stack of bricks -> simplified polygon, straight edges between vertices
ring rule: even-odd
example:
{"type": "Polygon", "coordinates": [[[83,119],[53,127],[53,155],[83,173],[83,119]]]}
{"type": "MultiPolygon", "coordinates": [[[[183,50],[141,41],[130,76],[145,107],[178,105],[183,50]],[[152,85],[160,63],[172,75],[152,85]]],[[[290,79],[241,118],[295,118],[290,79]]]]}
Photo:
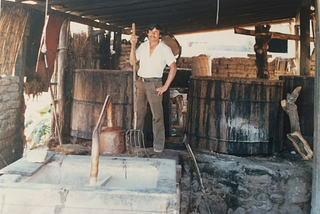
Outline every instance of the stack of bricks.
{"type": "Polygon", "coordinates": [[[13,162],[20,158],[21,158],[23,150],[23,136],[22,138],[24,127],[23,120],[20,118],[24,118],[23,111],[24,113],[24,105],[23,107],[21,88],[19,84],[19,77],[15,76],[11,76],[7,77],[2,77],[0,80],[0,169],[13,162]]]}
{"type": "Polygon", "coordinates": [[[129,45],[127,44],[121,44],[121,55],[119,59],[119,66],[121,70],[125,71],[132,70],[132,65],[131,67],[130,62],[129,60],[131,48],[130,43],[129,45]]]}
{"type": "Polygon", "coordinates": [[[311,76],[315,76],[315,54],[314,52],[311,56],[310,65],[310,74],[311,76]]]}
{"type": "MultiPolygon", "coordinates": [[[[255,59],[254,57],[250,57],[248,58],[213,58],[212,61],[212,76],[217,77],[229,77],[250,78],[256,78],[257,72],[257,68],[255,63],[255,59]]],[[[181,57],[177,63],[177,67],[182,68],[192,68],[192,57],[181,57]]],[[[270,78],[270,79],[274,79],[275,66],[274,62],[270,62],[268,63],[268,67],[270,78]]]]}
{"type": "Polygon", "coordinates": [[[227,77],[256,78],[257,70],[255,63],[255,59],[249,58],[216,58],[212,60],[212,76],[217,77],[227,77]]]}
{"type": "Polygon", "coordinates": [[[192,57],[181,57],[178,59],[177,66],[179,68],[186,68],[191,69],[192,67],[192,57]]]}
{"type": "MultiPolygon", "coordinates": [[[[131,45],[130,43],[126,44],[124,42],[121,46],[121,55],[119,59],[119,66],[120,70],[125,71],[132,71],[133,67],[130,65],[130,61],[129,56],[130,58],[131,45]]],[[[136,72],[139,68],[139,65],[137,63],[136,68],[136,72]]]]}

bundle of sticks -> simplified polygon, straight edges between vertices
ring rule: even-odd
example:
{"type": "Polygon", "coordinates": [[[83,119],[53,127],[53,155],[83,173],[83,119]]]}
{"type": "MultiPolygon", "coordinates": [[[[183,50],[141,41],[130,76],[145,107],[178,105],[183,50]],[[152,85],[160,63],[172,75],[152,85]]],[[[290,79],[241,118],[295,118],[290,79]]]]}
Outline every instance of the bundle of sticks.
{"type": "Polygon", "coordinates": [[[4,10],[0,20],[0,34],[1,38],[0,43],[0,75],[11,76],[13,72],[20,47],[22,43],[25,29],[28,18],[28,12],[21,7],[17,6],[7,7],[4,10]]]}

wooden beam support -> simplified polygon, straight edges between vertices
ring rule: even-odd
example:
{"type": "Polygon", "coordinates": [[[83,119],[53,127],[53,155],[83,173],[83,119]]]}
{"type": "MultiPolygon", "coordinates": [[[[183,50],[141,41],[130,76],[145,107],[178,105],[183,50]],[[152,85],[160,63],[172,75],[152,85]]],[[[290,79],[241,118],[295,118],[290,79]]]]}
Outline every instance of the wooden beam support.
{"type": "MultiPolygon", "coordinates": [[[[94,27],[110,31],[120,32],[121,30],[122,29],[116,26],[110,25],[109,25],[95,21],[94,20],[85,18],[71,14],[62,12],[57,10],[54,10],[50,8],[48,8],[48,14],[55,14],[55,15],[64,17],[66,19],[70,19],[70,21],[76,22],[82,24],[88,25],[94,27]]],[[[45,6],[39,3],[36,5],[20,4],[22,5],[29,8],[43,12],[45,12],[45,6]]],[[[3,2],[3,4],[11,5],[15,5],[18,3],[12,2],[3,2]]]]}
{"type": "Polygon", "coordinates": [[[311,16],[310,9],[310,0],[302,0],[302,4],[300,8],[300,75],[303,76],[310,76],[310,39],[309,41],[310,35],[310,14],[311,16]]]}
{"type": "MultiPolygon", "coordinates": [[[[298,35],[287,34],[276,32],[268,32],[271,34],[271,38],[281,39],[286,40],[291,40],[300,41],[300,36],[298,35]]],[[[255,30],[250,30],[236,27],[235,29],[234,27],[234,33],[239,34],[254,36],[255,36],[255,30]]],[[[312,37],[310,37],[310,42],[313,42],[314,38],[312,37]]]]}
{"type": "Polygon", "coordinates": [[[319,118],[320,112],[320,59],[320,19],[320,0],[316,0],[316,13],[315,11],[316,19],[316,28],[315,33],[316,31],[315,54],[315,66],[314,89],[314,116],[315,114],[314,121],[314,134],[313,149],[314,153],[313,162],[313,170],[312,183],[311,214],[316,214],[320,213],[320,202],[319,204],[320,198],[320,131],[319,133],[320,127],[320,116],[319,118]]]}

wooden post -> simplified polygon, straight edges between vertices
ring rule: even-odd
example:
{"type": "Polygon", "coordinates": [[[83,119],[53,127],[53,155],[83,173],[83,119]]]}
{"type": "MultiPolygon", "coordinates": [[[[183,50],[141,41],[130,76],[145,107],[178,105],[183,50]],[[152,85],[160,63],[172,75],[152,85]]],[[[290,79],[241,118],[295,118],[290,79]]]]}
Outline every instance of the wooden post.
{"type": "Polygon", "coordinates": [[[267,79],[269,78],[268,66],[267,57],[268,43],[271,39],[271,34],[269,34],[270,25],[265,26],[263,25],[258,25],[260,26],[255,26],[255,34],[256,44],[254,45],[254,49],[256,53],[256,63],[258,70],[257,76],[258,78],[267,79]]]}
{"type": "Polygon", "coordinates": [[[92,55],[93,57],[93,27],[89,26],[88,27],[88,33],[87,50],[87,57],[85,59],[85,68],[88,69],[94,69],[92,55]]]}
{"type": "Polygon", "coordinates": [[[104,34],[100,35],[99,36],[99,41],[100,39],[99,48],[99,52],[101,56],[100,64],[100,68],[103,69],[108,69],[109,67],[110,49],[110,38],[109,34],[104,35],[104,34]]]}
{"type": "Polygon", "coordinates": [[[115,52],[115,55],[114,68],[117,70],[119,66],[119,59],[121,55],[121,30],[117,31],[115,31],[114,34],[114,39],[113,48],[115,52]]]}
{"type": "Polygon", "coordinates": [[[310,0],[303,0],[300,9],[300,75],[303,76],[310,76],[310,7],[310,0]]]}
{"type": "Polygon", "coordinates": [[[319,100],[320,92],[320,59],[319,61],[320,53],[320,38],[319,40],[320,35],[319,30],[320,32],[320,0],[316,0],[316,13],[315,11],[316,19],[316,40],[315,44],[316,48],[315,49],[316,53],[315,68],[315,72],[314,95],[314,116],[315,114],[314,123],[314,141],[313,148],[314,152],[313,163],[313,170],[312,187],[311,214],[316,214],[320,213],[320,202],[319,204],[320,198],[320,155],[319,150],[320,152],[319,131],[320,117],[317,115],[320,115],[320,98],[319,100]]]}
{"type": "MultiPolygon", "coordinates": [[[[297,73],[294,75],[299,75],[300,77],[300,63],[299,48],[299,41],[297,40],[295,40],[295,58],[297,69],[297,73]]],[[[299,25],[295,25],[295,35],[299,35],[299,25]]],[[[300,39],[300,36],[299,37],[300,39]]]]}
{"type": "Polygon", "coordinates": [[[58,54],[58,64],[57,68],[58,78],[57,95],[58,105],[57,103],[58,110],[57,115],[58,113],[58,123],[60,128],[60,132],[61,136],[63,136],[67,134],[69,134],[70,126],[67,118],[69,117],[70,119],[70,115],[66,115],[67,109],[71,109],[71,106],[67,106],[66,98],[66,94],[67,94],[65,89],[66,85],[65,77],[66,75],[67,60],[68,40],[68,30],[67,32],[69,22],[68,20],[64,20],[63,24],[62,24],[59,37],[58,54]]]}

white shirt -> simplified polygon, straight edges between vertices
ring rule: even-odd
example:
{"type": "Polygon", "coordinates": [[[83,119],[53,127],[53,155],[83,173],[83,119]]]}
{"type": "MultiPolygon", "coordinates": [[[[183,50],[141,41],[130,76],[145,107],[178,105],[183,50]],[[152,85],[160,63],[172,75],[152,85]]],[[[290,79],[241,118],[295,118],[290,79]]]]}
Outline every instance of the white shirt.
{"type": "Polygon", "coordinates": [[[142,43],[136,51],[136,57],[140,62],[140,67],[138,71],[138,76],[140,76],[144,78],[162,78],[164,68],[165,68],[166,64],[170,66],[174,61],[175,63],[175,58],[171,50],[168,46],[161,42],[157,45],[153,52],[151,56],[150,55],[150,43],[148,39],[146,42],[142,43]]]}

